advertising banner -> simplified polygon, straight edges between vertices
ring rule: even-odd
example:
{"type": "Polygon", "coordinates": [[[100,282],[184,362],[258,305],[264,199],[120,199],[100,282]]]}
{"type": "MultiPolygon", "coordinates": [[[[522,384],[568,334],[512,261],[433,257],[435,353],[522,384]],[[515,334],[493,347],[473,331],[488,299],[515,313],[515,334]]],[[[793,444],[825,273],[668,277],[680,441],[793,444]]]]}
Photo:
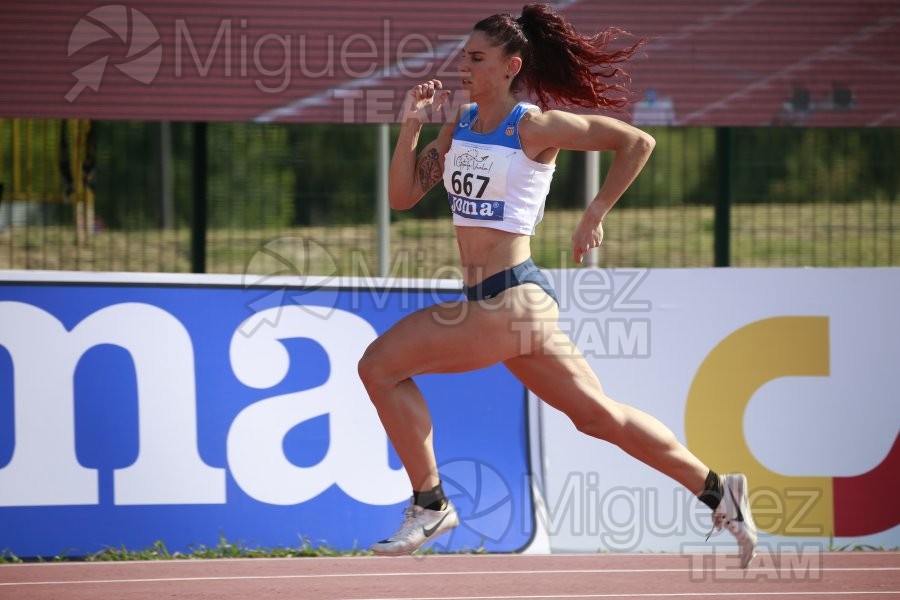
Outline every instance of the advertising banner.
{"type": "MultiPolygon", "coordinates": [[[[230,277],[198,276],[55,274],[5,272],[0,290],[0,548],[20,556],[82,555],[109,547],[141,549],[161,540],[173,553],[226,541],[256,547],[324,545],[337,550],[361,549],[395,531],[411,489],[355,370],[368,343],[402,317],[423,306],[458,299],[457,284],[434,282],[310,281],[295,287],[271,278],[254,286],[230,277]]],[[[900,546],[900,511],[885,499],[898,494],[900,408],[893,383],[900,350],[900,269],[882,269],[569,270],[548,272],[561,301],[560,324],[584,354],[609,396],[657,417],[713,470],[746,472],[763,548],[900,546]]],[[[417,377],[435,421],[435,443],[445,489],[461,512],[462,526],[435,542],[435,550],[594,552],[601,551],[709,552],[712,546],[734,546],[727,533],[704,540],[711,527],[709,511],[681,486],[613,446],[578,432],[568,418],[531,395],[504,367],[498,366],[471,373],[417,377]]]]}
{"type": "MultiPolygon", "coordinates": [[[[21,556],[81,555],[109,548],[143,549],[161,540],[171,552],[216,546],[221,541],[265,548],[323,545],[336,550],[364,548],[396,531],[412,490],[357,373],[357,364],[367,346],[394,323],[418,308],[459,298],[458,285],[431,282],[381,283],[336,280],[299,287],[272,278],[250,286],[237,277],[5,273],[0,284],[0,549],[21,556]]],[[[479,549],[506,552],[522,549],[533,537],[525,389],[501,366],[465,374],[416,378],[433,412],[436,451],[447,492],[459,509],[463,525],[435,542],[437,550],[479,549]]]]}
{"type": "MultiPolygon", "coordinates": [[[[701,460],[720,473],[739,471],[746,473],[762,544],[897,547],[900,543],[900,507],[890,500],[900,491],[900,406],[896,382],[900,354],[900,268],[868,269],[772,269],[572,270],[551,272],[561,301],[561,323],[585,355],[611,398],[650,413],[669,427],[701,460]]],[[[734,545],[727,533],[704,540],[711,527],[709,511],[684,488],[611,445],[579,433],[566,416],[536,401],[542,435],[542,480],[547,512],[539,518],[554,551],[668,551],[705,552],[714,543],[734,545]]]]}

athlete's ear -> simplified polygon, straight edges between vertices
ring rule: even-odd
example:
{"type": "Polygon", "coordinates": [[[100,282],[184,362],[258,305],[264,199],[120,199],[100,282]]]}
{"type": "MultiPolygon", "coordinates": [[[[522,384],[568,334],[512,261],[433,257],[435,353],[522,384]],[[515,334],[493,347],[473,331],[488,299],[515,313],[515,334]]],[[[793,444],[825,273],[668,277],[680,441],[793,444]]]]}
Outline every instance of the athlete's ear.
{"type": "Polygon", "coordinates": [[[521,56],[513,56],[508,59],[506,67],[506,72],[509,78],[513,78],[521,71],[523,63],[521,56]]]}

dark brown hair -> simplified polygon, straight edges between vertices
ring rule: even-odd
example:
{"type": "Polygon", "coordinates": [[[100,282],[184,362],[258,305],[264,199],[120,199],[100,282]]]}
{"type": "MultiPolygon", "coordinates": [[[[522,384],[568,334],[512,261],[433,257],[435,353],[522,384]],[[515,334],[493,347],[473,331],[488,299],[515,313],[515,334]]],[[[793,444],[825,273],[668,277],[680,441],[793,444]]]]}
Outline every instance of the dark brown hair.
{"type": "Polygon", "coordinates": [[[629,35],[620,29],[608,28],[593,36],[580,35],[569,22],[546,4],[531,4],[524,6],[521,17],[516,18],[509,14],[497,14],[479,21],[473,29],[484,33],[509,56],[520,55],[523,61],[522,69],[513,81],[514,91],[524,86],[534,97],[542,109],[547,109],[551,104],[589,108],[622,108],[629,102],[627,85],[630,81],[628,74],[616,65],[630,59],[647,40],[640,39],[632,45],[618,50],[609,50],[608,45],[619,35],[629,35]]]}

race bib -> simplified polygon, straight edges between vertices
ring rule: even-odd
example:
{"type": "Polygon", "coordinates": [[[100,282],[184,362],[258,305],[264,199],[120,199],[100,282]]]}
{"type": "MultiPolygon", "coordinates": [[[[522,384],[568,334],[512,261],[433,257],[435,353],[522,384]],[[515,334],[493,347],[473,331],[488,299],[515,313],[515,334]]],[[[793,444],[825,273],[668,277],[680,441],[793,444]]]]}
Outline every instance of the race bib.
{"type": "Polygon", "coordinates": [[[452,212],[459,216],[471,219],[502,221],[504,217],[507,177],[515,150],[511,149],[484,146],[455,140],[445,159],[444,182],[452,212]]]}

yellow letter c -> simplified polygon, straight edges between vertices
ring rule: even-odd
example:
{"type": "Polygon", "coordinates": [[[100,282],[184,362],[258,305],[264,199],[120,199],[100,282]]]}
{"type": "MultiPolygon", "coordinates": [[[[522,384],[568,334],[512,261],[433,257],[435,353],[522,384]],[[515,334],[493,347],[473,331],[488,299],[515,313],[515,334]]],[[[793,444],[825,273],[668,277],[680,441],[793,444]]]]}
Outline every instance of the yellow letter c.
{"type": "MultiPolygon", "coordinates": [[[[754,393],[765,383],[785,376],[829,376],[829,317],[771,317],[754,322],[735,331],[720,342],[703,361],[692,383],[687,400],[685,425],[688,447],[717,472],[741,471],[747,475],[754,507],[759,528],[782,535],[831,536],[834,530],[832,478],[828,477],[797,477],[778,474],[761,465],[747,446],[743,425],[745,410],[754,393]],[[760,517],[780,514],[779,518],[765,519],[760,517]]],[[[779,414],[772,414],[771,419],[779,419],[779,414]]]]}

